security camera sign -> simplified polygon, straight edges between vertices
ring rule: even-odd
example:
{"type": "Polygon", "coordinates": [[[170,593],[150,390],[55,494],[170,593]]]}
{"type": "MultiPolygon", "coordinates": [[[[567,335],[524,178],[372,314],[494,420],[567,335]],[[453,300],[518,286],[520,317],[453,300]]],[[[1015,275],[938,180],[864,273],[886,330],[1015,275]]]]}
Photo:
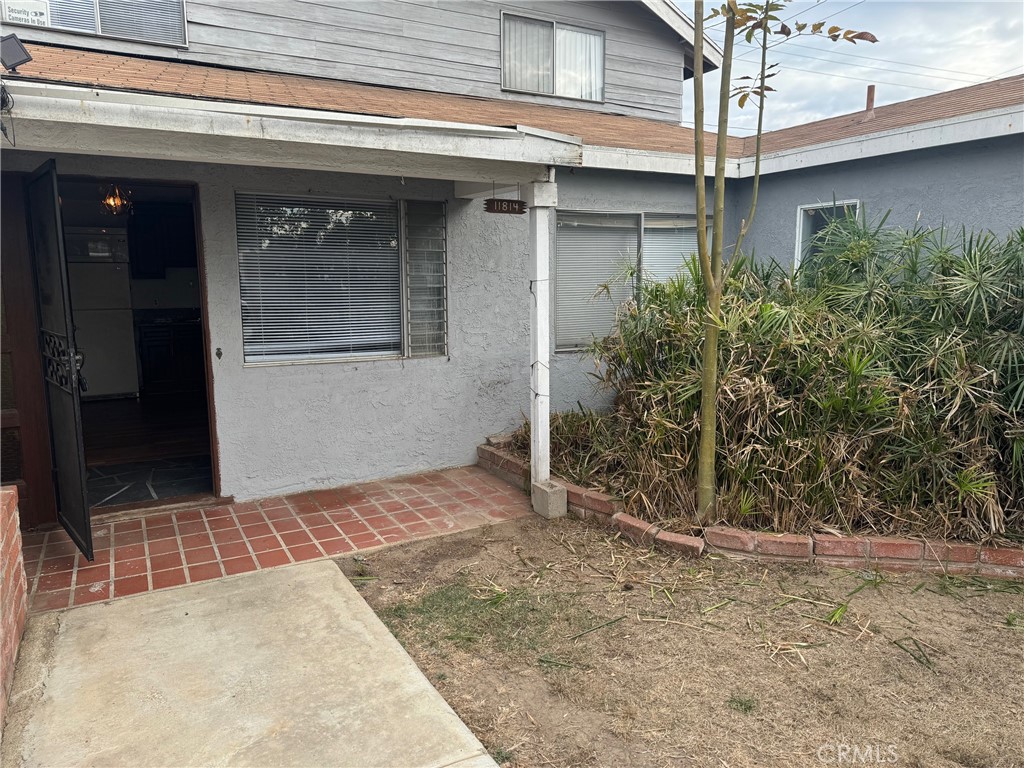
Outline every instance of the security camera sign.
{"type": "Polygon", "coordinates": [[[9,23],[46,27],[50,26],[49,13],[49,0],[3,0],[4,19],[9,23]]]}

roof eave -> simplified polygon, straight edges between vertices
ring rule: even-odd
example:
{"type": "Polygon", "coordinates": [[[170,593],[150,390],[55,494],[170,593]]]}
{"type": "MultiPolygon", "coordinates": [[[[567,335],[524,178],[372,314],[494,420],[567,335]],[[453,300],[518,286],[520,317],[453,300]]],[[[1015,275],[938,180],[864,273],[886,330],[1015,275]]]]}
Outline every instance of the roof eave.
{"type": "MultiPolygon", "coordinates": [[[[676,32],[684,40],[693,46],[696,34],[693,21],[685,14],[670,0],[641,0],[642,4],[676,32]]],[[[705,71],[719,68],[722,64],[724,53],[714,41],[705,36],[704,49],[705,71]]]]}

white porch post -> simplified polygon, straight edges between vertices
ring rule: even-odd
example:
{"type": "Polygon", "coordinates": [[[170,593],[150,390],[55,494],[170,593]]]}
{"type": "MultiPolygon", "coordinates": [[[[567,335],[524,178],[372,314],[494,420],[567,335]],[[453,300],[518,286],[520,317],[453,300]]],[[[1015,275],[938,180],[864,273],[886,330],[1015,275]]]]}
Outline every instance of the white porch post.
{"type": "Polygon", "coordinates": [[[565,489],[550,483],[550,379],[549,374],[550,352],[550,277],[551,237],[554,229],[557,188],[554,181],[532,183],[527,189],[526,202],[529,207],[529,236],[531,263],[530,275],[531,301],[531,406],[530,414],[531,432],[531,496],[534,510],[545,517],[563,516],[566,511],[565,489]]]}

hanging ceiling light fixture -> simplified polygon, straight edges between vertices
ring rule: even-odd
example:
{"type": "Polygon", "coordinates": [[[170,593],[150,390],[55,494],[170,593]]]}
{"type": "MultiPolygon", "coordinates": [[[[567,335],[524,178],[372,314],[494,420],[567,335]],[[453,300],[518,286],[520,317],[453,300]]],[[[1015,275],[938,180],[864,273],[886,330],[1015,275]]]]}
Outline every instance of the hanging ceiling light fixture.
{"type": "Polygon", "coordinates": [[[116,184],[111,184],[102,200],[102,204],[106,211],[111,214],[117,216],[131,213],[132,204],[128,193],[126,193],[116,184]]]}

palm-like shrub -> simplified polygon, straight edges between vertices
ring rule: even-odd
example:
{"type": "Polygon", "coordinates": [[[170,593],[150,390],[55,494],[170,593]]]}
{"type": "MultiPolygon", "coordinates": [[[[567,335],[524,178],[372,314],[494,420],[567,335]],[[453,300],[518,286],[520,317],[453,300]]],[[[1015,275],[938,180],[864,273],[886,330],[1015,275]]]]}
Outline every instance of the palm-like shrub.
{"type": "MultiPolygon", "coordinates": [[[[919,533],[969,539],[1024,538],[1024,228],[1002,241],[991,235],[918,230],[906,233],[852,216],[831,221],[815,239],[814,247],[795,276],[775,266],[732,264],[723,306],[718,444],[719,517],[734,524],[788,531],[832,530],[919,533]]],[[[592,351],[604,364],[602,378],[618,394],[612,414],[568,413],[555,418],[552,437],[554,470],[579,482],[598,484],[623,497],[633,513],[653,519],[677,518],[681,527],[693,521],[704,292],[695,262],[668,283],[640,281],[636,300],[620,308],[616,333],[595,343],[592,351]]]]}

